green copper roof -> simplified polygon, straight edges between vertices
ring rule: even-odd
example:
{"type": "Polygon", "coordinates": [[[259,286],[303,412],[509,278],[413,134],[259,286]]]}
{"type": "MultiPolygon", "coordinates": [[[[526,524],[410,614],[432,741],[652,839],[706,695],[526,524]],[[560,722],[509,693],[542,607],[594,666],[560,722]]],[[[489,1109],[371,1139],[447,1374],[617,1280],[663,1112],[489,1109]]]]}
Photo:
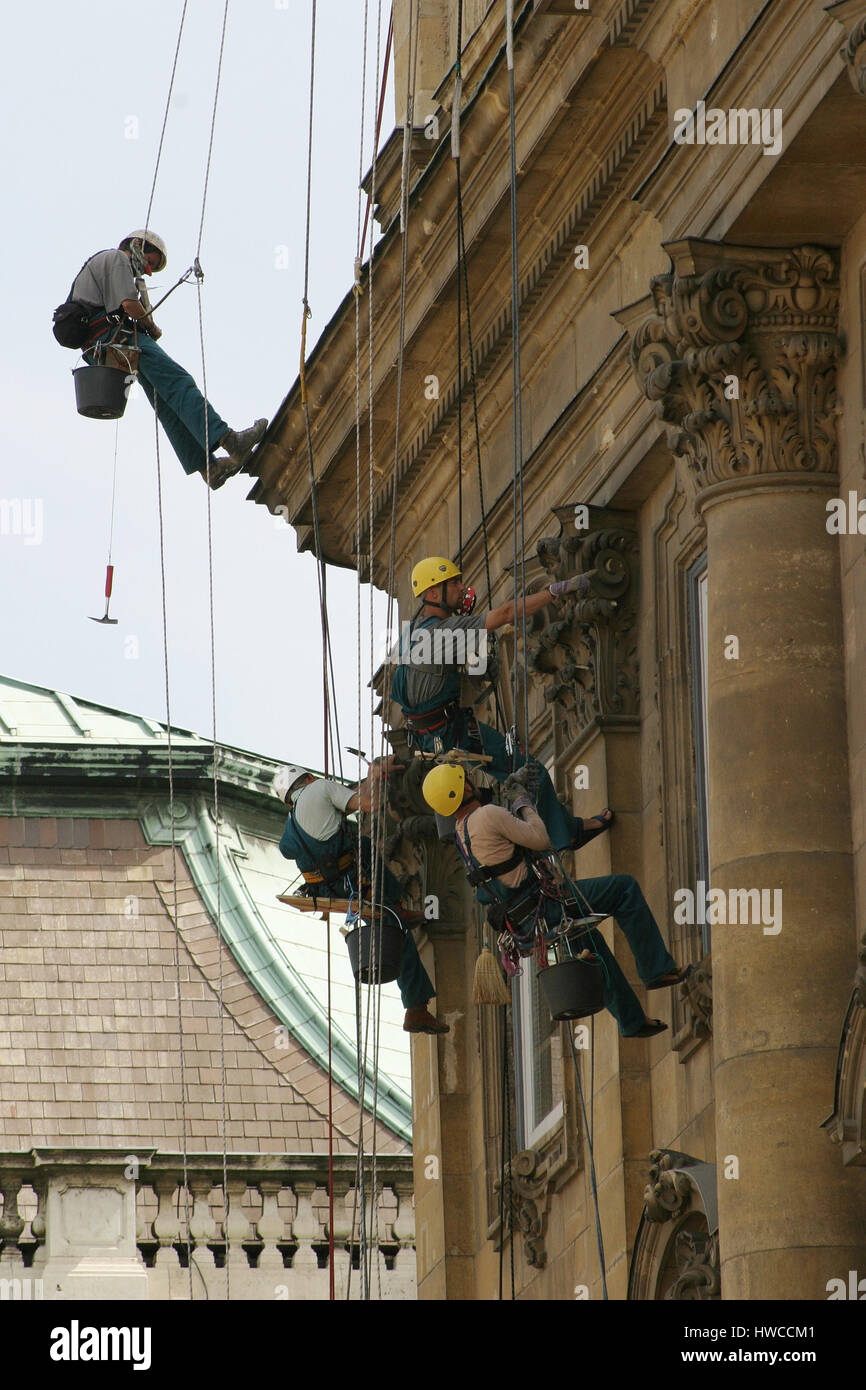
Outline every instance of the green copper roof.
{"type": "MultiPolygon", "coordinates": [[[[213,745],[196,733],[171,727],[172,772],[175,791],[175,835],[201,898],[239,964],[278,1018],[319,1065],[327,1067],[327,940],[325,923],[277,903],[275,895],[298,875],[277,848],[286,815],[271,788],[281,762],[220,744],[217,749],[220,818],[218,838],[212,812],[213,745]]],[[[168,741],[166,724],[0,676],[0,815],[137,817],[150,844],[171,843],[168,791],[168,741]]],[[[411,1140],[408,1039],[401,1028],[403,1012],[395,986],[386,986],[381,997],[378,1116],[402,1137],[411,1140]]],[[[355,1036],[355,987],[337,920],[331,923],[332,1063],[335,1082],[351,1095],[359,1095],[355,1036]]],[[[365,1090],[368,1108],[373,1095],[372,1076],[365,1090]]]]}

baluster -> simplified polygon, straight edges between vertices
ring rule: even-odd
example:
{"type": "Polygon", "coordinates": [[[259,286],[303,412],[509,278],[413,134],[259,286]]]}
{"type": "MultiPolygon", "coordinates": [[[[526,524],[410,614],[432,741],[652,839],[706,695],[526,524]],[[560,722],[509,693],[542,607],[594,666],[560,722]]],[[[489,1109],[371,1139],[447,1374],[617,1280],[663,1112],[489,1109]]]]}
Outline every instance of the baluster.
{"type": "Polygon", "coordinates": [[[413,1200],[413,1187],[411,1179],[405,1180],[395,1179],[392,1185],[398,1204],[397,1216],[392,1225],[393,1238],[399,1242],[399,1248],[395,1260],[394,1269],[396,1273],[409,1276],[413,1281],[416,1277],[415,1236],[415,1224],[413,1200]]]}
{"type": "Polygon", "coordinates": [[[226,1205],[227,1213],[224,1223],[224,1234],[227,1246],[227,1259],[231,1267],[241,1266],[248,1267],[248,1257],[242,1246],[242,1242],[250,1240],[250,1223],[242,1208],[242,1203],[247,1187],[246,1178],[229,1178],[227,1184],[226,1205]]]}
{"type": "Polygon", "coordinates": [[[318,1265],[316,1254],[312,1247],[313,1243],[319,1236],[319,1225],[313,1208],[312,1197],[316,1187],[315,1182],[295,1181],[294,1187],[297,1203],[297,1210],[292,1226],[292,1234],[298,1245],[292,1264],[292,1270],[307,1269],[316,1269],[318,1265]]]}
{"type": "Polygon", "coordinates": [[[38,1243],[34,1253],[32,1267],[35,1277],[44,1267],[47,1259],[46,1242],[46,1228],[45,1211],[47,1196],[47,1180],[43,1177],[37,1177],[33,1175],[30,1180],[37,1197],[37,1210],[31,1222],[31,1232],[38,1243]]]}
{"type": "Polygon", "coordinates": [[[180,1260],[175,1246],[180,1234],[180,1223],[175,1208],[174,1197],[178,1184],[175,1176],[161,1175],[153,1178],[153,1187],[158,1199],[158,1212],[153,1224],[153,1232],[160,1244],[155,1257],[155,1265],[159,1267],[180,1268],[180,1260]]]}
{"type": "Polygon", "coordinates": [[[18,1196],[24,1180],[19,1175],[7,1172],[0,1175],[0,1192],[4,1200],[3,1214],[0,1218],[0,1238],[3,1242],[0,1264],[4,1269],[4,1276],[9,1278],[9,1271],[23,1269],[23,1257],[17,1243],[26,1223],[20,1214],[18,1207],[18,1196]]]}
{"type": "Polygon", "coordinates": [[[188,1186],[193,1198],[193,1207],[189,1222],[189,1231],[193,1247],[191,1254],[192,1261],[201,1269],[215,1269],[215,1257],[208,1243],[214,1241],[217,1231],[208,1200],[209,1194],[214,1184],[211,1174],[196,1174],[188,1176],[188,1186]]]}
{"type": "Polygon", "coordinates": [[[335,1291],[338,1298],[344,1296],[348,1280],[351,1258],[349,1243],[351,1233],[350,1224],[350,1215],[347,1205],[349,1189],[348,1179],[343,1180],[335,1175],[334,1186],[334,1259],[335,1291]]]}
{"type": "Polygon", "coordinates": [[[284,1263],[282,1254],[277,1247],[277,1242],[283,1240],[285,1232],[284,1223],[279,1207],[278,1197],[283,1185],[279,1177],[260,1177],[256,1185],[262,1199],[262,1212],[256,1224],[259,1237],[264,1241],[264,1247],[259,1256],[258,1269],[265,1270],[284,1271],[284,1263]]]}

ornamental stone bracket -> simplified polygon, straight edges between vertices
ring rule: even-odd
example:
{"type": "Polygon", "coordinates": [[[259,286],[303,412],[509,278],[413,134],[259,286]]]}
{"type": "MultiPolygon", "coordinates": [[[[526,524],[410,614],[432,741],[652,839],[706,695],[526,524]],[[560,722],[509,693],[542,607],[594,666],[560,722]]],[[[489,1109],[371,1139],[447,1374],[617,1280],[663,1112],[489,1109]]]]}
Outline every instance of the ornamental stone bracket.
{"type": "Polygon", "coordinates": [[[672,1041],[672,1050],[679,1054],[680,1063],[684,1063],[702,1044],[712,1037],[713,1002],[711,957],[707,956],[692,969],[678,992],[685,1016],[683,1025],[677,1032],[672,1041]]]}
{"type": "MultiPolygon", "coordinates": [[[[567,1140],[561,1126],[549,1141],[538,1147],[524,1150],[515,1155],[506,1171],[504,1208],[506,1227],[512,1226],[522,1236],[524,1256],[528,1265],[537,1270],[544,1269],[547,1261],[546,1236],[551,1197],[577,1165],[569,1159],[567,1140]]],[[[498,1192],[499,1180],[493,1186],[498,1192]]]]}
{"type": "Polygon", "coordinates": [[[639,573],[639,551],[634,514],[578,503],[554,509],[560,528],[560,535],[538,541],[538,557],[551,579],[561,579],[594,569],[590,596],[580,599],[570,598],[535,615],[528,637],[528,668],[534,679],[544,686],[544,700],[550,704],[562,732],[561,747],[570,746],[592,727],[611,722],[637,723],[639,712],[639,691],[637,641],[637,604],[639,573]]]}
{"type": "Polygon", "coordinates": [[[718,1219],[715,1166],[684,1153],[668,1150],[654,1150],[650,1155],[650,1180],[645,1191],[644,1209],[634,1246],[629,1277],[628,1300],[716,1301],[721,1297],[718,1237],[718,1219]]]}
{"type": "Polygon", "coordinates": [[[842,351],[838,335],[839,277],[836,256],[823,247],[767,248],[743,247],[687,238],[664,246],[672,261],[672,272],[652,278],[650,296],[614,315],[631,332],[631,361],[638,383],[665,424],[671,452],[685,459],[700,489],[747,478],[778,475],[804,482],[836,472],[836,363],[842,351]]]}
{"type": "Polygon", "coordinates": [[[837,1060],[833,1113],[822,1123],[831,1140],[840,1145],[844,1165],[866,1165],[866,934],[861,939],[853,989],[842,1030],[837,1060]]]}
{"type": "Polygon", "coordinates": [[[861,96],[866,95],[866,5],[863,0],[842,0],[842,2],[828,7],[828,15],[849,27],[847,40],[838,52],[847,70],[854,91],[861,96]]]}

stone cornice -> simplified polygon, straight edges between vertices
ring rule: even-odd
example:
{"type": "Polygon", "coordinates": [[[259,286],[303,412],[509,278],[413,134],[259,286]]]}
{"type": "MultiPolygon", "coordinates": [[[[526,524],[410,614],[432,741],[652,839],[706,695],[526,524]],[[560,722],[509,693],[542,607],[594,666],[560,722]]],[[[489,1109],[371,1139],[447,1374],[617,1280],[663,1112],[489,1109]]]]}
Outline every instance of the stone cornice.
{"type": "MultiPolygon", "coordinates": [[[[75,807],[80,815],[83,802],[117,792],[128,799],[130,795],[166,790],[169,773],[169,749],[167,743],[134,745],[101,744],[92,740],[85,744],[0,744],[0,810],[20,814],[22,798],[32,800],[47,792],[51,808],[75,807]]],[[[217,752],[217,779],[222,792],[238,801],[274,810],[273,777],[281,764],[235,749],[219,745],[217,752]]],[[[206,794],[213,784],[213,746],[203,743],[196,746],[172,745],[171,768],[176,791],[185,794],[197,791],[206,794]]]]}
{"type": "MultiPolygon", "coordinates": [[[[711,107],[781,108],[784,113],[784,145],[785,149],[840,74],[838,29],[823,21],[813,0],[796,0],[793,5],[768,0],[708,89],[694,95],[711,107]]],[[[719,161],[719,146],[678,145],[671,140],[659,161],[635,194],[638,203],[660,221],[665,238],[684,236],[690,231],[717,237],[723,236],[776,164],[759,146],[745,145],[725,149],[723,167],[719,161]]]]}
{"type": "Polygon", "coordinates": [[[842,349],[837,335],[839,300],[838,268],[833,254],[818,246],[777,249],[732,246],[692,239],[666,245],[674,269],[653,279],[649,297],[615,315],[632,334],[632,362],[638,383],[666,425],[671,452],[686,459],[700,489],[727,481],[778,475],[803,478],[836,472],[835,365],[842,349]]]}
{"type": "MultiPolygon", "coordinates": [[[[559,213],[556,222],[532,220],[533,239],[524,241],[531,267],[523,278],[522,299],[527,310],[569,250],[568,242],[627,173],[647,142],[661,132],[665,88],[647,69],[646,60],[624,46],[589,53],[576,25],[572,41],[565,36],[553,57],[548,51],[549,20],[544,33],[528,24],[526,44],[518,50],[520,77],[518,147],[524,176],[550,135],[549,89],[531,81],[542,63],[560,96],[552,129],[563,124],[579,90],[581,138],[578,148],[587,151],[589,175],[583,200],[559,213]],[[600,63],[605,63],[604,96],[583,95],[583,86],[600,63]],[[613,141],[608,133],[617,103],[624,123],[613,141]],[[636,89],[635,66],[642,72],[636,89]],[[600,160],[593,147],[604,150],[600,160]]],[[[309,360],[307,378],[314,409],[314,440],[320,488],[343,493],[354,490],[354,315],[348,295],[309,360]]],[[[427,230],[431,241],[412,257],[407,322],[411,352],[424,358],[421,327],[433,343],[442,341],[441,309],[436,307],[453,283],[453,167],[445,149],[438,151],[413,190],[410,228],[427,230]]],[[[465,192],[467,243],[472,257],[484,240],[506,228],[508,199],[505,66],[497,64],[462,124],[463,164],[470,169],[465,192]]],[[[250,496],[272,507],[287,504],[287,520],[299,529],[299,546],[309,545],[309,489],[296,384],[283,406],[259,455],[259,481],[250,496]]],[[[378,460],[393,456],[392,406],[399,264],[399,239],[392,230],[377,246],[373,270],[379,341],[376,364],[382,375],[373,384],[379,403],[373,449],[378,460]]],[[[447,425],[455,406],[456,383],[452,380],[437,402],[437,413],[408,407],[404,382],[404,447],[399,467],[401,482],[414,467],[432,434],[447,425]]],[[[500,285],[497,293],[488,287],[485,310],[474,301],[476,356],[483,370],[510,341],[510,315],[500,285]]],[[[355,563],[350,521],[325,527],[324,548],[330,561],[343,564],[355,563]]],[[[391,469],[383,462],[378,469],[389,481],[377,487],[376,508],[388,507],[391,469]]],[[[361,299],[362,361],[366,369],[366,303],[361,299]]],[[[545,200],[564,196],[556,184],[545,190],[545,200]]],[[[469,267],[473,284],[478,285],[477,268],[469,267]]],[[[368,400],[367,384],[362,382],[361,397],[368,400]]]]}

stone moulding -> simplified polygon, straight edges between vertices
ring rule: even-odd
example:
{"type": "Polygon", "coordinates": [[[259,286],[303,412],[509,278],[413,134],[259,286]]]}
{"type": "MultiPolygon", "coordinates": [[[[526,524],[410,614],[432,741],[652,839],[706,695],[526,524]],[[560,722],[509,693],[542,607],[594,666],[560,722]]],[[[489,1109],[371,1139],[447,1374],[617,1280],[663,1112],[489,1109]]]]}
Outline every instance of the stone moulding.
{"type": "Polygon", "coordinates": [[[828,249],[809,245],[786,249],[739,247],[689,239],[666,245],[673,271],[652,280],[650,296],[614,316],[632,332],[631,362],[640,387],[666,425],[669,449],[686,460],[700,487],[760,475],[827,475],[836,471],[836,363],[842,351],[838,335],[839,279],[837,258],[828,249]]]}
{"type": "Polygon", "coordinates": [[[822,1123],[832,1141],[840,1145],[844,1165],[866,1165],[866,934],[860,944],[854,986],[843,1025],[837,1060],[833,1113],[822,1123]]]}
{"type": "Polygon", "coordinates": [[[645,1203],[632,1254],[627,1298],[633,1300],[715,1301],[721,1297],[715,1166],[684,1153],[668,1150],[654,1150],[650,1155],[650,1180],[645,1191],[645,1203]]]}
{"type": "Polygon", "coordinates": [[[533,678],[544,686],[544,700],[551,706],[562,731],[562,745],[569,746],[595,724],[611,720],[636,722],[639,714],[639,692],[637,642],[638,539],[632,514],[579,504],[554,509],[560,525],[560,536],[539,540],[538,557],[551,578],[564,578],[594,568],[591,596],[561,604],[557,611],[565,615],[554,620],[547,609],[535,619],[528,641],[528,667],[533,678]],[[576,531],[575,520],[588,523],[576,531]]]}

